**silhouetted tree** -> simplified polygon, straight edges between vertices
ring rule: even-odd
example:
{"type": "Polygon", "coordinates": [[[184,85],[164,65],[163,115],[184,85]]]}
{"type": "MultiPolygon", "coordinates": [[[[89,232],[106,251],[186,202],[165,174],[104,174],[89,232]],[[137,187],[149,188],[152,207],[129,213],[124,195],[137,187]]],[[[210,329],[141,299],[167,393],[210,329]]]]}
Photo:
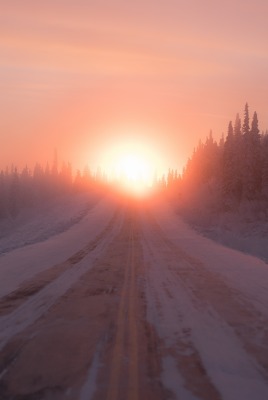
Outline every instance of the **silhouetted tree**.
{"type": "Polygon", "coordinates": [[[263,133],[261,137],[261,155],[262,173],[262,193],[265,198],[268,199],[268,132],[264,133],[263,133]]]}
{"type": "MultiPolygon", "coordinates": [[[[234,126],[230,120],[226,139],[222,136],[219,145],[214,141],[211,133],[204,143],[200,142],[194,150],[192,155],[183,171],[181,186],[184,191],[192,192],[197,199],[201,198],[205,199],[204,192],[220,204],[230,207],[236,207],[242,202],[249,200],[259,200],[261,195],[268,200],[268,133],[260,135],[259,130],[257,113],[255,111],[250,125],[249,108],[247,102],[244,111],[244,118],[242,128],[241,125],[241,120],[238,113],[236,116],[234,126]],[[219,196],[214,196],[220,186],[219,196]]],[[[208,205],[213,203],[204,201],[208,205]]]]}
{"type": "Polygon", "coordinates": [[[19,195],[20,197],[19,178],[18,173],[16,168],[15,168],[13,173],[12,174],[10,182],[9,192],[8,199],[8,209],[11,217],[15,218],[18,215],[19,211],[20,204],[20,200],[19,195]]]}
{"type": "Polygon", "coordinates": [[[260,149],[260,137],[259,133],[258,124],[257,113],[255,112],[253,117],[251,129],[249,129],[249,119],[248,106],[246,103],[245,110],[245,114],[243,128],[243,145],[241,150],[243,155],[243,163],[242,167],[243,177],[243,197],[246,199],[251,200],[255,198],[261,191],[261,172],[260,149]]]}
{"type": "Polygon", "coordinates": [[[244,119],[242,129],[242,133],[244,136],[248,136],[249,132],[250,132],[249,117],[249,110],[248,103],[246,103],[244,111],[244,119]]]}
{"type": "Polygon", "coordinates": [[[242,197],[243,179],[243,139],[241,128],[241,120],[239,114],[237,113],[236,115],[234,127],[234,148],[233,152],[235,156],[235,166],[233,176],[233,184],[235,197],[240,203],[240,201],[242,197]]]}
{"type": "Polygon", "coordinates": [[[223,156],[222,169],[222,185],[223,195],[228,195],[235,196],[235,187],[234,172],[236,169],[236,163],[235,142],[235,138],[232,123],[230,120],[228,127],[228,131],[225,143],[224,144],[223,156]]]}

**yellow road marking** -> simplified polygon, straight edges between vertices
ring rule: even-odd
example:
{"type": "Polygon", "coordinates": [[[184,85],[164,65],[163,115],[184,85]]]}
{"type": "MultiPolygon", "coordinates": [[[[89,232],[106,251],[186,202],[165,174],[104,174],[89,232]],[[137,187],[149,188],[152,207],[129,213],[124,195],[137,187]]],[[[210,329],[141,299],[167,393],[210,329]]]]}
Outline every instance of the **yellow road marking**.
{"type": "Polygon", "coordinates": [[[135,276],[135,270],[134,247],[133,230],[132,228],[131,253],[131,262],[130,266],[131,270],[130,291],[129,296],[129,323],[130,345],[130,352],[129,356],[130,360],[129,369],[129,376],[128,399],[131,400],[136,400],[139,398],[138,385],[138,344],[137,337],[138,339],[137,331],[137,327],[136,303],[135,276]]]}
{"type": "Polygon", "coordinates": [[[135,260],[134,255],[135,251],[134,247],[133,230],[133,223],[131,222],[130,228],[128,250],[128,254],[126,270],[117,319],[117,328],[114,348],[112,353],[111,370],[108,388],[107,400],[118,400],[119,394],[120,378],[122,374],[122,366],[126,351],[125,342],[126,335],[128,335],[129,341],[129,350],[128,354],[129,360],[128,377],[127,400],[139,400],[138,381],[138,346],[137,333],[136,312],[135,314],[136,306],[135,273],[135,260]]]}

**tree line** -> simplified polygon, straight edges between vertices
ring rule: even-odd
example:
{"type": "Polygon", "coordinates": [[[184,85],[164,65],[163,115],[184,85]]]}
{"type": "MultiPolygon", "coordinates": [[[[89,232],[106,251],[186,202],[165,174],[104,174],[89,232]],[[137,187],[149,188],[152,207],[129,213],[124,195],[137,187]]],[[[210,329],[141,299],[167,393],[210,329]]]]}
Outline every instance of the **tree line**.
{"type": "Polygon", "coordinates": [[[214,199],[214,206],[224,210],[232,209],[239,206],[242,202],[260,200],[268,202],[268,131],[260,133],[257,112],[254,112],[251,121],[247,102],[244,109],[243,121],[237,113],[234,122],[230,121],[228,127],[226,137],[222,136],[219,142],[215,141],[211,132],[204,143],[200,141],[198,145],[194,150],[185,167],[181,176],[173,186],[177,188],[183,197],[186,194],[187,199],[201,200],[206,197],[208,201],[214,199]]]}
{"type": "MultiPolygon", "coordinates": [[[[235,119],[229,123],[226,135],[221,137],[219,141],[215,141],[211,131],[204,143],[200,140],[188,161],[181,175],[176,170],[170,170],[158,180],[155,176],[153,187],[161,192],[166,191],[172,194],[175,199],[179,199],[181,203],[187,204],[188,208],[210,208],[218,211],[235,210],[243,202],[260,200],[267,205],[268,201],[268,131],[260,133],[257,113],[255,112],[250,120],[248,103],[244,109],[243,120],[237,112],[235,119]]],[[[59,167],[57,154],[55,150],[54,159],[52,165],[47,164],[45,167],[37,163],[32,171],[26,166],[20,172],[14,165],[0,172],[0,218],[15,218],[22,209],[34,206],[63,194],[93,190],[97,188],[111,186],[117,182],[110,182],[102,171],[98,168],[94,175],[87,166],[82,173],[79,169],[74,176],[71,163],[64,163],[59,167]]]]}
{"type": "Polygon", "coordinates": [[[22,210],[28,208],[36,206],[53,199],[60,195],[65,195],[82,191],[90,191],[100,187],[105,177],[99,169],[94,175],[86,166],[83,171],[78,170],[74,176],[72,172],[72,167],[70,163],[63,163],[59,168],[58,163],[57,155],[55,154],[52,166],[47,163],[45,167],[38,163],[35,166],[32,170],[26,166],[20,171],[14,165],[0,172],[0,218],[16,218],[22,210]]]}

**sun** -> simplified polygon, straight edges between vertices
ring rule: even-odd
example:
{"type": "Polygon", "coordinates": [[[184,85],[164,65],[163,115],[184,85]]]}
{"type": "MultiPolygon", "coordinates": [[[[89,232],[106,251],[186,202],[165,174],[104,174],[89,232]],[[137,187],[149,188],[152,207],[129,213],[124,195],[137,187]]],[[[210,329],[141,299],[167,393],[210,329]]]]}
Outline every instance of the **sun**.
{"type": "Polygon", "coordinates": [[[104,170],[107,175],[109,180],[114,183],[118,187],[120,187],[129,192],[135,194],[145,194],[151,188],[156,172],[157,165],[154,157],[154,153],[140,143],[134,145],[127,143],[123,144],[121,143],[111,148],[107,149],[102,163],[104,170]]]}
{"type": "Polygon", "coordinates": [[[117,166],[117,170],[120,177],[131,182],[137,182],[137,181],[145,183],[149,181],[150,175],[149,166],[145,159],[142,158],[141,155],[130,153],[126,153],[121,156],[118,160],[117,166]]]}
{"type": "Polygon", "coordinates": [[[149,192],[157,178],[163,174],[164,166],[162,157],[162,153],[149,129],[135,128],[128,126],[123,126],[124,129],[116,128],[111,128],[107,131],[109,134],[109,139],[102,148],[99,158],[99,164],[108,180],[118,188],[123,188],[124,191],[135,194],[145,194],[149,192]]]}
{"type": "Polygon", "coordinates": [[[120,156],[119,154],[115,163],[115,173],[116,179],[118,184],[129,192],[137,194],[141,194],[147,191],[151,184],[152,177],[150,164],[143,155],[138,153],[132,152],[122,152],[120,156]]]}

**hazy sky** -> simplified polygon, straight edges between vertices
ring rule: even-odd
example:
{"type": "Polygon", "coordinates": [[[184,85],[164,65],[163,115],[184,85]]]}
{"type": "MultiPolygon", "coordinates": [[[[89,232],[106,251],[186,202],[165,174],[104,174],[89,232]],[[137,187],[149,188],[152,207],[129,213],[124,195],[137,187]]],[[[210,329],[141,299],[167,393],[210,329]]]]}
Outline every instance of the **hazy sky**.
{"type": "Polygon", "coordinates": [[[61,159],[69,160],[78,166],[88,163],[94,165],[103,162],[103,156],[114,143],[130,140],[134,142],[143,143],[161,156],[163,165],[182,168],[200,137],[203,141],[211,128],[217,140],[226,131],[229,120],[234,118],[237,111],[243,114],[244,103],[248,100],[251,114],[257,110],[261,129],[268,129],[268,0],[241,1],[223,0],[92,0],[0,0],[0,126],[1,144],[0,148],[1,166],[14,162],[21,165],[52,160],[53,151],[56,146],[61,159]]]}

